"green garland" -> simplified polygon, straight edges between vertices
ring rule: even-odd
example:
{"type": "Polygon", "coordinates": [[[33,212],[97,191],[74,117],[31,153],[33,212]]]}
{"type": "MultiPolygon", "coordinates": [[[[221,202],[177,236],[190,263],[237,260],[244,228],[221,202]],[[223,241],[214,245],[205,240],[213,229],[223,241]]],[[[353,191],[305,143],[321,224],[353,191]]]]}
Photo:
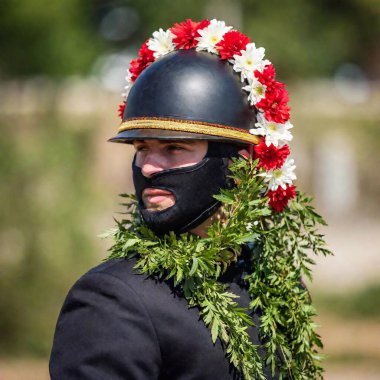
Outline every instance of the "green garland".
{"type": "Polygon", "coordinates": [[[138,257],[135,267],[142,273],[173,280],[175,286],[179,284],[190,307],[198,307],[204,322],[210,329],[212,341],[221,340],[230,361],[243,374],[245,379],[265,379],[263,372],[264,363],[270,366],[273,374],[278,371],[281,379],[322,379],[321,357],[317,349],[323,347],[312,320],[315,314],[308,291],[302,284],[301,276],[311,279],[311,267],[314,263],[309,253],[327,255],[332,253],[327,249],[322,235],[316,229],[317,224],[326,224],[310,205],[311,200],[298,192],[296,199],[292,200],[283,212],[277,214],[268,205],[268,198],[262,196],[264,189],[263,178],[256,166],[258,161],[234,159],[231,168],[232,176],[238,185],[230,190],[223,190],[215,198],[223,202],[227,220],[214,222],[208,229],[208,238],[203,238],[187,233],[176,236],[173,232],[160,238],[146,227],[139,217],[134,196],[124,194],[128,217],[117,223],[117,227],[106,232],[102,237],[111,236],[114,240],[108,259],[138,257]],[[218,282],[218,278],[240,254],[241,244],[253,242],[260,247],[260,252],[254,255],[252,272],[244,278],[249,284],[250,310],[242,309],[235,301],[236,295],[228,291],[227,286],[218,282]],[[254,324],[249,312],[259,311],[260,315],[259,335],[267,352],[263,359],[249,338],[247,327],[254,324]]]}

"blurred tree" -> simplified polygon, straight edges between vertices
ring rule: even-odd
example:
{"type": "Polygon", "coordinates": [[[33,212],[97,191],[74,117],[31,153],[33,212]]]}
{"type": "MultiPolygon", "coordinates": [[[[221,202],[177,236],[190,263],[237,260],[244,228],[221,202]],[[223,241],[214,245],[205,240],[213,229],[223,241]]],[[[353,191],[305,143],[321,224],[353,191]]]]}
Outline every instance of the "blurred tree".
{"type": "Polygon", "coordinates": [[[138,16],[139,22],[138,28],[135,33],[126,40],[121,40],[114,45],[119,48],[124,49],[135,43],[140,44],[156,30],[160,28],[166,29],[175,23],[190,18],[196,20],[204,18],[203,14],[205,1],[199,0],[181,0],[179,3],[171,0],[161,0],[157,2],[150,0],[137,0],[133,1],[125,0],[93,0],[95,17],[98,24],[102,21],[102,19],[111,9],[124,6],[127,6],[135,10],[138,16]]]}
{"type": "Polygon", "coordinates": [[[269,2],[261,1],[242,0],[242,6],[244,10],[245,32],[261,45],[266,47],[268,56],[275,64],[282,77],[331,76],[337,67],[343,63],[350,62],[358,64],[373,76],[380,76],[378,60],[380,33],[380,2],[375,0],[274,0],[269,2]]]}
{"type": "MultiPolygon", "coordinates": [[[[170,0],[161,0],[157,2],[150,0],[32,0],[2,0],[0,7],[0,47],[3,57],[0,66],[0,75],[10,76],[44,74],[56,76],[74,73],[88,73],[96,56],[108,51],[116,50],[120,51],[142,43],[152,32],[160,27],[165,29],[174,23],[190,18],[197,20],[204,18],[205,6],[206,2],[199,0],[184,0],[177,2],[170,0]],[[107,33],[103,28],[112,27],[114,18],[109,18],[105,24],[104,19],[113,10],[118,8],[124,10],[125,19],[124,38],[107,33]]],[[[380,77],[380,68],[378,63],[380,55],[380,2],[375,0],[274,0],[269,2],[253,0],[229,0],[240,5],[242,9],[243,29],[258,45],[266,47],[268,54],[284,77],[322,76],[331,75],[339,65],[347,61],[358,64],[374,77],[380,77]]],[[[215,8],[215,16],[223,5],[217,2],[207,10],[215,8]]]]}
{"type": "MultiPolygon", "coordinates": [[[[0,353],[25,352],[48,354],[57,312],[66,293],[74,278],[78,278],[87,268],[99,261],[92,246],[94,230],[88,226],[96,207],[97,195],[92,191],[93,179],[89,175],[94,154],[90,131],[78,129],[58,117],[54,109],[47,114],[35,119],[28,116],[27,124],[22,113],[11,120],[5,117],[0,120],[1,135],[0,144],[1,199],[0,228],[0,353]]],[[[71,74],[85,74],[89,72],[97,56],[107,52],[133,50],[158,28],[166,28],[187,18],[198,20],[205,18],[205,0],[159,0],[0,0],[0,78],[46,75],[59,78],[71,74]],[[126,19],[126,23],[135,23],[122,38],[105,39],[101,32],[105,17],[116,7],[126,7],[131,19],[126,19]]],[[[239,0],[242,8],[243,29],[258,45],[266,47],[268,57],[273,61],[281,77],[323,76],[332,74],[341,63],[348,61],[359,64],[375,77],[380,77],[380,50],[379,46],[380,18],[380,4],[378,0],[274,0],[269,2],[253,0],[239,0]]],[[[356,125],[351,130],[366,131],[365,155],[370,156],[374,150],[368,148],[379,141],[377,118],[367,124],[356,125]]],[[[377,195],[378,185],[372,176],[376,171],[376,161],[371,157],[365,160],[364,171],[371,192],[377,195]]],[[[219,3],[215,2],[215,17],[217,17],[219,3]]]]}
{"type": "Polygon", "coordinates": [[[2,137],[0,141],[0,170],[2,181],[0,188],[0,277],[0,355],[9,355],[13,353],[26,353],[46,356],[49,352],[57,316],[62,301],[73,281],[98,261],[92,245],[95,233],[89,226],[89,221],[93,220],[98,198],[91,179],[92,160],[91,155],[92,149],[91,130],[75,128],[71,123],[49,114],[42,118],[31,118],[21,126],[15,120],[1,121],[2,137]]]}
{"type": "MultiPolygon", "coordinates": [[[[258,45],[266,47],[268,56],[275,62],[276,66],[283,77],[331,76],[338,66],[346,62],[356,63],[375,77],[380,76],[380,68],[378,62],[380,51],[379,39],[380,35],[380,3],[376,0],[274,0],[269,2],[246,0],[237,1],[229,0],[234,3],[240,3],[243,21],[243,29],[258,45]]],[[[98,16],[108,8],[125,5],[132,7],[136,10],[140,20],[139,29],[126,41],[119,41],[116,46],[122,50],[134,43],[139,44],[161,26],[164,29],[187,18],[198,20],[204,18],[205,2],[199,0],[175,2],[168,0],[153,2],[149,0],[136,0],[132,2],[127,0],[98,0],[95,7],[98,11],[98,16]]],[[[216,1],[208,9],[215,8],[215,16],[209,15],[209,17],[217,17],[223,4],[216,1]]],[[[228,17],[224,20],[229,23],[228,17]]]]}
{"type": "Polygon", "coordinates": [[[104,47],[103,42],[95,31],[91,22],[92,7],[90,1],[74,0],[35,0],[31,1],[25,0],[1,0],[0,5],[0,49],[2,57],[0,61],[0,77],[38,75],[64,76],[70,74],[87,72],[96,56],[104,47]]]}

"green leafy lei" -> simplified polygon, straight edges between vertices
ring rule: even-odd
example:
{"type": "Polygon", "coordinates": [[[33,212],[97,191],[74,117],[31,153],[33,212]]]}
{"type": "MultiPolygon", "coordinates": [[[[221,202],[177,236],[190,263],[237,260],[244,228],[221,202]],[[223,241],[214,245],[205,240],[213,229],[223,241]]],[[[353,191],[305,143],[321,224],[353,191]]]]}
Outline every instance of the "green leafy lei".
{"type": "Polygon", "coordinates": [[[268,198],[262,196],[264,189],[263,178],[256,169],[257,161],[234,159],[231,168],[232,176],[238,185],[230,190],[223,190],[215,197],[223,203],[227,221],[216,221],[208,228],[208,238],[203,238],[187,233],[177,236],[173,233],[159,238],[143,224],[136,209],[136,201],[133,195],[121,195],[128,199],[123,205],[127,207],[126,218],[117,223],[117,227],[106,232],[103,236],[111,236],[114,240],[108,259],[137,256],[136,268],[142,273],[158,276],[163,279],[172,279],[175,285],[180,285],[190,307],[197,307],[204,322],[210,329],[212,341],[221,340],[230,361],[243,374],[245,379],[265,379],[263,372],[264,364],[270,366],[273,374],[278,371],[280,379],[322,379],[321,355],[317,351],[323,346],[312,319],[316,315],[308,291],[302,284],[301,277],[304,276],[311,280],[311,267],[314,263],[309,254],[330,255],[322,235],[315,230],[318,224],[326,224],[310,204],[311,199],[298,192],[296,198],[291,201],[283,212],[277,213],[268,206],[268,198]],[[255,242],[260,248],[260,252],[252,257],[253,263],[252,272],[244,278],[249,283],[250,310],[242,309],[235,301],[236,295],[228,291],[227,285],[218,282],[218,278],[240,254],[242,243],[255,242]],[[259,335],[266,351],[265,358],[261,357],[248,336],[247,327],[253,324],[250,312],[260,311],[259,335]]]}

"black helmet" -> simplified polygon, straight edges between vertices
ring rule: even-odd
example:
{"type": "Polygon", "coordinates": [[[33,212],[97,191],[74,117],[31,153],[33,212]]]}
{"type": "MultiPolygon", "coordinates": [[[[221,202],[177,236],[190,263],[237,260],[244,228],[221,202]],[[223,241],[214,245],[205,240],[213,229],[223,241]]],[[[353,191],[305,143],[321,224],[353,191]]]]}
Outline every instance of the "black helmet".
{"type": "Polygon", "coordinates": [[[129,93],[119,129],[118,134],[109,140],[113,142],[129,143],[137,139],[198,139],[224,141],[239,143],[258,143],[258,137],[249,133],[250,128],[254,128],[256,120],[256,110],[248,103],[247,94],[242,89],[240,77],[226,60],[220,60],[217,55],[193,49],[173,51],[158,59],[151,64],[138,76],[129,93]]]}

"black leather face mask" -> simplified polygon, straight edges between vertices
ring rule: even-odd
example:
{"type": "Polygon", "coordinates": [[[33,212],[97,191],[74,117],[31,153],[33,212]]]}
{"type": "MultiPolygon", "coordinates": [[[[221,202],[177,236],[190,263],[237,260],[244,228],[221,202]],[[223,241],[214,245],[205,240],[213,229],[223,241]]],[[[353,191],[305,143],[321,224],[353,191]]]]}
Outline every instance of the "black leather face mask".
{"type": "Polygon", "coordinates": [[[133,179],[140,213],[148,227],[158,234],[163,234],[172,231],[176,233],[183,233],[199,225],[215,212],[222,204],[212,196],[220,193],[220,188],[231,188],[235,185],[229,177],[228,163],[229,157],[236,156],[238,150],[242,148],[231,143],[209,142],[207,155],[199,163],[190,166],[164,170],[147,177],[142,174],[141,168],[136,166],[135,158],[132,165],[133,171],[133,179]],[[142,200],[142,191],[147,188],[155,188],[167,190],[173,193],[175,197],[175,205],[160,211],[150,211],[146,209],[142,200]]]}

